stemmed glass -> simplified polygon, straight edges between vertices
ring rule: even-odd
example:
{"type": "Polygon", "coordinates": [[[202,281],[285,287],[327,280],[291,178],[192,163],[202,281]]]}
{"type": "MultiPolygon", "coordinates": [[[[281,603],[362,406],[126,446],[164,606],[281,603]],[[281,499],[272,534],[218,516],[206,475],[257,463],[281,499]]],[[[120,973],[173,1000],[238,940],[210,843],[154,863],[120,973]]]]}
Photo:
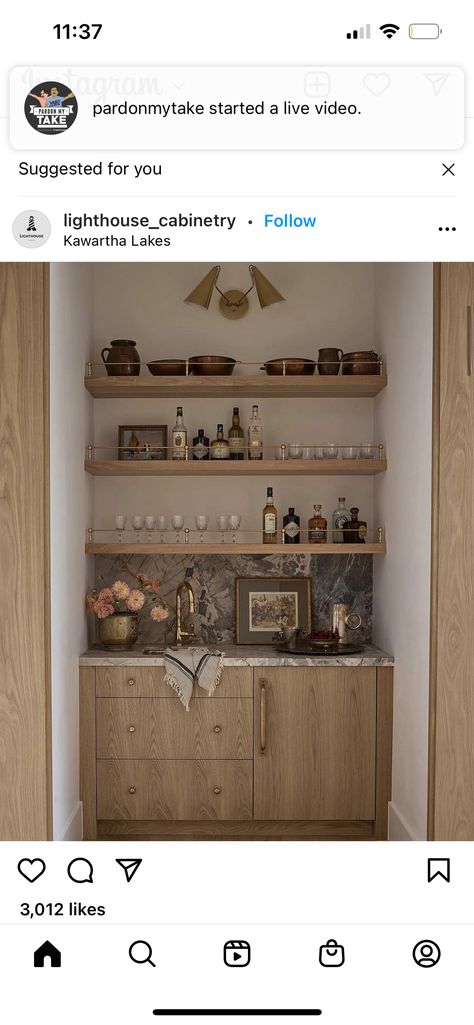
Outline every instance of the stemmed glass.
{"type": "Polygon", "coordinates": [[[137,531],[137,535],[136,540],[138,544],[140,541],[140,532],[143,527],[143,516],[134,516],[132,519],[133,528],[137,531]]]}
{"type": "Polygon", "coordinates": [[[195,516],[195,520],[196,528],[201,532],[200,537],[201,544],[204,540],[203,532],[206,531],[209,523],[209,515],[203,514],[199,514],[195,516]]]}
{"type": "Polygon", "coordinates": [[[124,515],[115,515],[115,528],[119,533],[119,542],[122,543],[123,539],[123,531],[125,527],[128,518],[124,515]]]}
{"type": "Polygon", "coordinates": [[[161,515],[157,517],[157,526],[161,533],[160,538],[160,543],[163,544],[165,540],[163,535],[167,528],[167,520],[166,516],[161,515]]]}
{"type": "Polygon", "coordinates": [[[237,514],[231,514],[229,517],[229,528],[233,531],[232,542],[236,543],[237,538],[236,537],[236,532],[239,528],[241,523],[241,515],[237,514]]]}
{"type": "Polygon", "coordinates": [[[145,525],[148,532],[148,540],[150,544],[152,541],[152,532],[155,526],[155,517],[150,515],[145,517],[145,525]]]}
{"type": "Polygon", "coordinates": [[[223,544],[225,541],[225,533],[229,526],[229,519],[228,515],[218,515],[217,520],[218,529],[221,531],[222,535],[221,540],[223,544]]]}
{"type": "Polygon", "coordinates": [[[183,529],[184,523],[184,516],[177,514],[173,515],[171,520],[173,528],[176,530],[176,543],[180,543],[179,531],[183,529]]]}

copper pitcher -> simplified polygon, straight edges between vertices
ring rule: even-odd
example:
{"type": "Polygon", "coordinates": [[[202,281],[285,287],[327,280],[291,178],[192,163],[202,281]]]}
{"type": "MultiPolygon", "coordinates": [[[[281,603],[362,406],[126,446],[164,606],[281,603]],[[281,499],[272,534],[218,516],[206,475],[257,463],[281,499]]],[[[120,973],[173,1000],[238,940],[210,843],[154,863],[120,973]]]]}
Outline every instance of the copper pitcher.
{"type": "Polygon", "coordinates": [[[339,375],[340,363],[343,356],[343,351],[338,348],[323,348],[319,350],[317,363],[319,375],[339,375]]]}
{"type": "Polygon", "coordinates": [[[110,342],[110,346],[102,348],[101,356],[109,376],[138,376],[140,373],[140,357],[136,349],[136,342],[132,340],[122,339],[118,339],[110,342]]]}

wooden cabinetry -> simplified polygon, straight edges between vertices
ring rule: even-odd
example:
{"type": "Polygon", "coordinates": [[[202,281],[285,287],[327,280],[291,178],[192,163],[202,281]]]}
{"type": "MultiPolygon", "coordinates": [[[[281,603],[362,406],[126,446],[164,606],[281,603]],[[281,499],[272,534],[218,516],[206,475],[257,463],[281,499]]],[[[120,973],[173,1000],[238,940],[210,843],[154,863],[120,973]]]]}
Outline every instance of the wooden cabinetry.
{"type": "Polygon", "coordinates": [[[187,713],[165,681],[162,667],[116,667],[81,668],[81,756],[85,838],[120,836],[149,837],[243,837],[386,838],[388,801],[390,797],[392,670],[360,667],[283,668],[225,668],[217,693],[210,698],[198,689],[187,713]]]}

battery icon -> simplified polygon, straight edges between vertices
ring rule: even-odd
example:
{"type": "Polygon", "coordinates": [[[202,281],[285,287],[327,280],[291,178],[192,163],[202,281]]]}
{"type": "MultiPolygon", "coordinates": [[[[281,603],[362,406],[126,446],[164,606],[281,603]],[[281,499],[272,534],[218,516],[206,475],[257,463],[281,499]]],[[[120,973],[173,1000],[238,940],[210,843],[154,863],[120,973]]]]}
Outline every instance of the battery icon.
{"type": "Polygon", "coordinates": [[[432,23],[416,23],[409,26],[409,36],[411,39],[422,40],[430,40],[439,38],[441,31],[438,24],[432,23]]]}

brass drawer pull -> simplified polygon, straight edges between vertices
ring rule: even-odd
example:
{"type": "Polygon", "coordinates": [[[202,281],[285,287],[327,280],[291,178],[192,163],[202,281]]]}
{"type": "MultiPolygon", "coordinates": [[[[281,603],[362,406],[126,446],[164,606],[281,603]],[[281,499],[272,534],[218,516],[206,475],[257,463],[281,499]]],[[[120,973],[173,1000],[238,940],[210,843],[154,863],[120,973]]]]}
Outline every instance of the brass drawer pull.
{"type": "Polygon", "coordinates": [[[130,733],[134,733],[136,728],[135,727],[134,725],[130,725],[128,728],[128,730],[130,733]]]}
{"type": "Polygon", "coordinates": [[[214,727],[214,731],[217,735],[218,734],[221,732],[221,726],[217,725],[214,727]]]}
{"type": "Polygon", "coordinates": [[[129,687],[131,687],[135,685],[135,681],[136,682],[134,678],[129,678],[127,682],[129,687]]]}
{"type": "Polygon", "coordinates": [[[136,787],[134,786],[130,786],[128,790],[129,794],[133,795],[134,794],[136,793],[136,787]]]}
{"type": "Polygon", "coordinates": [[[260,751],[263,755],[266,750],[266,686],[265,681],[261,681],[260,686],[260,751]]]}
{"type": "Polygon", "coordinates": [[[217,786],[215,787],[214,788],[214,794],[219,795],[221,792],[221,788],[217,786]]]}

